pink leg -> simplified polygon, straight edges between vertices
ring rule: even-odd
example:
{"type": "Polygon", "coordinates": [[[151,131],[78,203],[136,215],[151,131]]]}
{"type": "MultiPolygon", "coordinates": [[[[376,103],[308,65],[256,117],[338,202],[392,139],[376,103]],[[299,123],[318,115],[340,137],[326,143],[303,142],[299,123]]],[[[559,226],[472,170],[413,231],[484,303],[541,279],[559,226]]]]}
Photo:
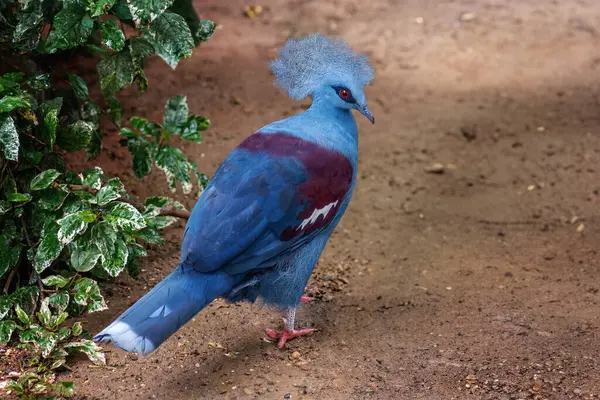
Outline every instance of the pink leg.
{"type": "Polygon", "coordinates": [[[304,335],[311,333],[316,330],[311,328],[306,329],[302,329],[296,330],[294,327],[296,308],[290,308],[287,314],[287,318],[283,318],[283,330],[279,332],[272,329],[266,329],[265,331],[268,336],[275,339],[279,339],[278,343],[278,347],[282,348],[288,340],[304,335]]]}

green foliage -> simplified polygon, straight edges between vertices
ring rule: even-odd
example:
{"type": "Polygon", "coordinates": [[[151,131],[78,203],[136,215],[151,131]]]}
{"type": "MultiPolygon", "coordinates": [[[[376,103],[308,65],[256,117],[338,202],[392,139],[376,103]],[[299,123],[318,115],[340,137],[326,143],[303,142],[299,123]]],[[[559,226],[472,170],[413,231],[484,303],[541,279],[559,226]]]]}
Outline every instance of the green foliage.
{"type": "MultiPolygon", "coordinates": [[[[64,296],[56,296],[57,292],[51,296],[46,297],[41,301],[39,311],[33,315],[28,314],[16,303],[15,308],[16,320],[6,320],[0,321],[0,335],[3,345],[7,343],[14,332],[18,332],[19,347],[28,351],[29,356],[27,360],[28,365],[35,368],[35,372],[26,372],[20,375],[16,381],[10,381],[6,387],[9,392],[21,399],[33,399],[46,398],[50,396],[69,397],[73,395],[74,386],[73,382],[55,382],[55,371],[64,367],[69,356],[76,353],[84,353],[95,365],[106,365],[106,360],[101,348],[92,341],[89,334],[84,331],[80,322],[76,322],[70,327],[62,326],[70,314],[66,311],[69,300],[68,294],[64,296]]],[[[69,293],[68,287],[73,283],[55,276],[43,281],[53,287],[67,288],[63,293],[69,293]]],[[[79,283],[81,279],[74,286],[74,292],[79,283]]]]}
{"type": "Polygon", "coordinates": [[[149,85],[144,70],[147,58],[157,55],[174,69],[181,60],[190,56],[194,47],[211,36],[216,28],[213,22],[199,19],[190,0],[106,0],[84,1],[0,0],[0,167],[0,327],[0,344],[18,345],[29,353],[29,367],[6,388],[22,399],[70,397],[73,392],[73,384],[54,381],[54,370],[63,368],[69,355],[78,352],[85,353],[93,363],[104,364],[104,355],[85,333],[79,322],[69,327],[67,318],[107,309],[101,290],[102,282],[126,271],[134,277],[140,272],[136,260],[147,255],[145,245],[164,243],[160,231],[176,221],[164,210],[184,208],[181,204],[164,197],[151,197],[141,204],[133,200],[119,179],[107,177],[100,167],[73,172],[64,158],[66,153],[85,150],[90,160],[101,154],[103,137],[112,132],[100,123],[108,120],[118,127],[122,142],[132,154],[132,167],[135,177],[141,179],[150,174],[154,166],[163,171],[173,192],[179,184],[185,194],[192,190],[194,176],[200,192],[209,181],[176,145],[184,141],[202,143],[201,132],[209,127],[210,120],[190,113],[185,96],[177,96],[168,101],[162,122],[152,122],[140,117],[131,117],[127,127],[122,126],[123,108],[116,97],[121,90],[134,83],[143,92],[149,85]],[[96,99],[85,80],[92,81],[68,65],[83,53],[95,53],[101,96],[96,99]],[[124,24],[134,28],[125,35],[124,24]]]}
{"type": "Polygon", "coordinates": [[[182,139],[196,143],[202,143],[200,132],[210,127],[210,121],[203,117],[189,114],[186,96],[176,96],[167,102],[164,115],[163,124],[151,122],[139,117],[132,117],[130,121],[131,128],[122,128],[119,134],[123,137],[121,144],[127,146],[132,155],[134,175],[139,179],[149,175],[154,164],[165,173],[170,188],[174,193],[177,183],[180,184],[184,193],[189,193],[192,188],[192,175],[197,177],[199,190],[203,190],[208,181],[204,174],[199,172],[195,164],[189,161],[181,150],[169,145],[173,137],[178,136],[182,139]]]}

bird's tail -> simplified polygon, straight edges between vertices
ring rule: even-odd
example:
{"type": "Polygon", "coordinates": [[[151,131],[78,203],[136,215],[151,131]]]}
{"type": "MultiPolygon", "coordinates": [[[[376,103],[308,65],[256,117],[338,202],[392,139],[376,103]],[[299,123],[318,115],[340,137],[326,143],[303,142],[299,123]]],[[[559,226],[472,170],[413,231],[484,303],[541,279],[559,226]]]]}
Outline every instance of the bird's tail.
{"type": "Polygon", "coordinates": [[[94,337],[95,342],[111,342],[116,346],[126,351],[147,355],[156,349],[164,341],[195,315],[216,298],[224,295],[231,290],[235,283],[234,278],[223,272],[202,273],[188,267],[181,265],[101,332],[94,337]]]}

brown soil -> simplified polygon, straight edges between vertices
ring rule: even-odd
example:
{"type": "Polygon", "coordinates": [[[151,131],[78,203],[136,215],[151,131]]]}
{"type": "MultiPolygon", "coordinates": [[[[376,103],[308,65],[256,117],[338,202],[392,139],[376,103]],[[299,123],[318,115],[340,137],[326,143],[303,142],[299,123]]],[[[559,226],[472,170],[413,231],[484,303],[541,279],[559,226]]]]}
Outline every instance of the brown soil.
{"type": "MultiPolygon", "coordinates": [[[[185,146],[185,151],[209,174],[235,145],[259,127],[303,109],[273,87],[267,61],[290,34],[321,32],[346,38],[356,49],[371,53],[377,77],[366,93],[378,123],[373,126],[361,117],[360,171],[358,185],[350,208],[332,238],[313,278],[311,291],[319,293],[320,300],[303,307],[298,324],[320,329],[315,335],[291,341],[283,351],[266,341],[262,328],[280,325],[280,315],[257,306],[213,303],[148,358],[138,358],[107,346],[109,368],[95,369],[82,362],[66,379],[74,379],[79,399],[539,399],[597,398],[600,394],[600,312],[599,211],[600,181],[600,6],[593,0],[561,1],[521,0],[443,1],[273,0],[261,5],[267,10],[255,20],[243,17],[244,0],[196,2],[202,16],[220,22],[219,32],[173,72],[157,59],[149,67],[150,91],[141,97],[127,96],[128,111],[159,120],[166,99],[180,93],[187,94],[191,110],[209,116],[214,123],[201,146],[185,146]],[[444,165],[443,173],[426,172],[436,162],[444,165]]],[[[168,246],[153,249],[138,283],[125,278],[111,286],[110,311],[90,316],[87,327],[94,332],[102,328],[176,266],[183,224],[167,232],[168,246]]],[[[108,173],[121,175],[138,196],[169,194],[159,172],[140,184],[131,178],[129,157],[113,138],[100,162],[108,173]]],[[[191,207],[195,200],[178,193],[177,197],[191,207]]]]}

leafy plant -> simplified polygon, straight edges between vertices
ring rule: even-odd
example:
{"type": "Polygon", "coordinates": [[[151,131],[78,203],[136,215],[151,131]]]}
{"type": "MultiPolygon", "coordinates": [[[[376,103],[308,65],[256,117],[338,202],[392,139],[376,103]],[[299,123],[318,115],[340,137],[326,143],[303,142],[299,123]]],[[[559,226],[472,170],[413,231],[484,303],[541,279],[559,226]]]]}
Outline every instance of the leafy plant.
{"type": "Polygon", "coordinates": [[[103,137],[110,132],[104,124],[111,121],[131,154],[134,175],[141,180],[155,167],[162,170],[172,191],[179,185],[184,193],[190,193],[195,178],[200,192],[209,181],[175,144],[180,140],[201,143],[200,132],[210,127],[210,120],[190,113],[184,95],[168,100],[162,123],[152,122],[140,117],[130,117],[128,128],[122,125],[124,111],[116,96],[121,90],[135,82],[140,91],[146,90],[148,83],[144,70],[147,58],[157,54],[174,69],[181,60],[190,56],[193,48],[213,35],[215,23],[198,18],[190,0],[160,0],[149,2],[138,0],[0,0],[0,167],[0,317],[0,343],[17,344],[28,351],[31,368],[8,385],[8,389],[22,398],[71,395],[73,387],[64,383],[54,383],[52,370],[64,367],[68,356],[74,352],[84,352],[93,362],[102,363],[104,355],[84,334],[80,324],[65,327],[68,317],[106,309],[99,283],[125,271],[134,276],[138,275],[137,259],[146,255],[146,245],[164,243],[160,230],[189,215],[182,205],[165,197],[152,197],[139,204],[128,193],[119,178],[106,176],[100,166],[74,172],[68,165],[68,153],[85,150],[90,160],[96,158],[102,150],[103,137]],[[94,99],[83,75],[77,74],[74,60],[86,57],[95,61],[101,97],[94,99]]]}
{"type": "Polygon", "coordinates": [[[210,125],[210,121],[203,117],[189,114],[185,96],[178,96],[169,100],[166,106],[163,124],[149,122],[145,119],[138,117],[131,118],[130,124],[133,129],[127,128],[121,128],[120,135],[125,138],[120,142],[127,146],[133,157],[133,173],[140,180],[151,172],[153,164],[163,170],[166,175],[171,190],[175,192],[177,181],[181,184],[184,193],[190,193],[192,186],[191,175],[196,175],[200,189],[206,186],[208,179],[205,175],[199,172],[195,163],[188,161],[182,151],[176,147],[169,146],[172,136],[179,136],[185,140],[201,144],[202,138],[199,132],[207,129],[210,125]]]}

